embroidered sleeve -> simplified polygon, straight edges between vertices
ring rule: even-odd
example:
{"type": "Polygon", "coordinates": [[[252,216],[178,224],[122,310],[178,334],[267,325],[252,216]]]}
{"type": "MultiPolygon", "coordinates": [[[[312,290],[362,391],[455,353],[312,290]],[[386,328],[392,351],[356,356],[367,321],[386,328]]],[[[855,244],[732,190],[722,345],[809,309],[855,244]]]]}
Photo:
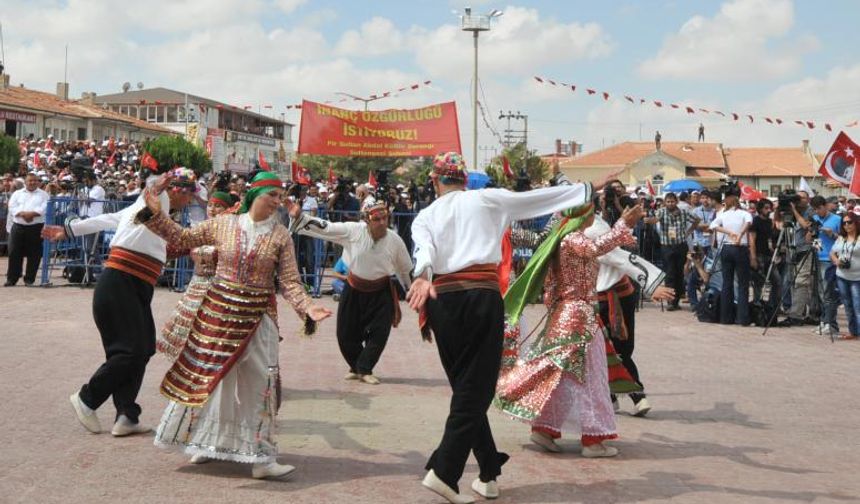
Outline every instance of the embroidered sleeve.
{"type": "Polygon", "coordinates": [[[161,212],[147,221],[146,225],[148,229],[165,240],[174,247],[182,249],[189,249],[205,245],[216,245],[215,238],[214,227],[218,219],[210,219],[199,223],[190,228],[184,228],[172,220],[165,213],[161,212]]]}
{"type": "Polygon", "coordinates": [[[308,295],[301,280],[294,255],[293,256],[294,247],[292,239],[285,232],[285,241],[279,253],[278,264],[278,278],[280,286],[281,295],[290,305],[302,319],[306,319],[306,313],[311,303],[311,299],[308,295]]]}
{"type": "Polygon", "coordinates": [[[631,233],[629,228],[623,220],[619,219],[610,231],[593,240],[589,239],[583,232],[576,232],[571,239],[574,252],[578,255],[589,258],[596,258],[607,253],[617,247],[630,246],[636,243],[635,239],[631,233]]]}

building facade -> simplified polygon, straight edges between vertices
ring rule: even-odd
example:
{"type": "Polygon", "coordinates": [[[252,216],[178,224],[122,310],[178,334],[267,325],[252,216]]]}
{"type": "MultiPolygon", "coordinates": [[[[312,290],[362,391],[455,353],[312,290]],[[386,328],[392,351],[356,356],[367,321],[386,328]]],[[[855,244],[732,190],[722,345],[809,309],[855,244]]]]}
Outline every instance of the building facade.
{"type": "Polygon", "coordinates": [[[261,156],[273,170],[283,175],[287,174],[293,155],[292,124],[250,110],[199,96],[163,88],[153,88],[93,97],[94,102],[113,112],[166,128],[186,136],[188,140],[204,147],[212,158],[214,171],[227,169],[239,173],[250,172],[261,156]]]}

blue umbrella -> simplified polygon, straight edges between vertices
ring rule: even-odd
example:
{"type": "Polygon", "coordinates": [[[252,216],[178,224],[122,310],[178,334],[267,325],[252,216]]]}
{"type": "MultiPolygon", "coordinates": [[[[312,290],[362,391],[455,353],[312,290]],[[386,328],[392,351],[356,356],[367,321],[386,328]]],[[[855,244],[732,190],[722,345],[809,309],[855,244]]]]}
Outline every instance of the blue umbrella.
{"type": "Polygon", "coordinates": [[[663,186],[663,192],[672,192],[677,193],[684,192],[699,191],[703,190],[703,186],[698,182],[686,179],[678,179],[680,180],[675,180],[668,183],[663,186]]]}
{"type": "Polygon", "coordinates": [[[467,189],[480,189],[486,187],[490,180],[489,176],[485,173],[479,172],[468,172],[467,189]]]}

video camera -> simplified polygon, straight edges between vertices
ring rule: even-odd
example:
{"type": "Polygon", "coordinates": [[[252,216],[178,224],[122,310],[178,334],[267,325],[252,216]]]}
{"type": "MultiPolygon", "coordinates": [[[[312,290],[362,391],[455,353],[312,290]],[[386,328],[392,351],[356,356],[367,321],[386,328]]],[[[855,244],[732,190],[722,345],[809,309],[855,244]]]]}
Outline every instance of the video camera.
{"type": "Polygon", "coordinates": [[[723,199],[726,196],[732,196],[741,197],[741,189],[738,182],[739,181],[729,180],[725,182],[718,188],[718,192],[722,195],[723,199]]]}
{"type": "Polygon", "coordinates": [[[74,177],[76,182],[80,183],[86,178],[91,177],[95,177],[95,173],[90,159],[86,157],[76,157],[71,160],[69,165],[71,173],[74,177]]]}
{"type": "Polygon", "coordinates": [[[795,217],[792,208],[792,204],[797,205],[800,201],[800,195],[796,193],[793,189],[786,189],[777,196],[777,204],[776,211],[778,212],[781,219],[785,224],[795,224],[795,217]]]}

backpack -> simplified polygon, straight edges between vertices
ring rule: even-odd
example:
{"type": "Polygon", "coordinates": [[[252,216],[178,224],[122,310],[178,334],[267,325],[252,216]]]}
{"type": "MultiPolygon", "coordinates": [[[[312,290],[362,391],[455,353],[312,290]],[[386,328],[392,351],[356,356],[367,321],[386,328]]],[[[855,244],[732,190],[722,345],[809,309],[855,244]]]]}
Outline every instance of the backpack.
{"type": "Polygon", "coordinates": [[[720,319],[720,291],[716,290],[712,288],[708,288],[699,301],[696,312],[697,319],[701,322],[710,323],[718,323],[720,319]]]}

